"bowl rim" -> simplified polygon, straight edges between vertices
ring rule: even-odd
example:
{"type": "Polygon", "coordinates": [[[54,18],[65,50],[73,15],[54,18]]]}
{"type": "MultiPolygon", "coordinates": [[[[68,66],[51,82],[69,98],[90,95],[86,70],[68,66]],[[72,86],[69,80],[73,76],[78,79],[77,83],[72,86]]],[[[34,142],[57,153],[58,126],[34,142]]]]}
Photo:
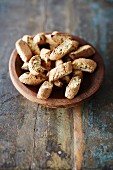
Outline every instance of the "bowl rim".
{"type": "Polygon", "coordinates": [[[84,43],[91,45],[95,50],[97,55],[99,56],[101,64],[101,68],[100,73],[101,73],[99,79],[97,79],[97,81],[96,86],[92,86],[85,92],[77,96],[73,99],[70,100],[66,98],[57,99],[55,98],[49,98],[45,100],[44,100],[37,98],[35,92],[32,91],[26,87],[26,85],[20,82],[18,76],[16,72],[15,61],[16,63],[16,58],[18,54],[16,49],[14,49],[10,57],[9,64],[9,71],[11,80],[15,87],[24,97],[33,102],[35,102],[39,104],[43,105],[47,107],[53,108],[62,107],[71,107],[80,102],[88,98],[94,94],[99,88],[103,80],[104,76],[104,65],[103,60],[101,56],[98,52],[91,44],[77,36],[71,35],[74,37],[72,38],[78,39],[82,41],[84,41],[84,43]]]}

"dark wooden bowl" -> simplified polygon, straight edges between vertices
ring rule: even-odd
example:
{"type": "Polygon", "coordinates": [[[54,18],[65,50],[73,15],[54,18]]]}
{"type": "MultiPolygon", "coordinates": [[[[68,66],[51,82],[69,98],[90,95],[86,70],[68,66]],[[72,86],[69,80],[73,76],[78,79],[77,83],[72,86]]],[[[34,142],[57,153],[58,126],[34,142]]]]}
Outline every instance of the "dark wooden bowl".
{"type": "MultiPolygon", "coordinates": [[[[104,75],[104,67],[103,60],[99,53],[96,50],[96,54],[91,57],[97,64],[97,68],[94,73],[90,74],[91,73],[84,73],[83,82],[81,85],[79,92],[75,98],[71,100],[68,99],[64,97],[65,88],[55,88],[50,96],[51,97],[45,100],[39,99],[37,97],[36,98],[39,87],[40,86],[29,86],[24,84],[20,82],[18,78],[23,72],[22,68],[21,70],[22,62],[15,48],[11,55],[9,63],[9,71],[11,79],[14,85],[19,92],[25,97],[33,102],[37,102],[39,104],[44,105],[48,107],[54,108],[61,107],[67,107],[72,106],[77,103],[80,102],[85,99],[88,98],[96,92],[99,88],[102,82],[104,75]]],[[[73,39],[78,41],[81,44],[79,45],[84,45],[89,44],[89,43],[79,37],[73,36],[73,39]]]]}

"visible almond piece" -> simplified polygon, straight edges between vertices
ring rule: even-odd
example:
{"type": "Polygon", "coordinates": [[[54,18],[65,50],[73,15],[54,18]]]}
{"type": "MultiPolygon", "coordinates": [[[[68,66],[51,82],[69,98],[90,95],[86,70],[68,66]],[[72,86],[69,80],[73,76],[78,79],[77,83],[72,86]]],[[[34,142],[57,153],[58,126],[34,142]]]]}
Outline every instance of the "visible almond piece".
{"type": "Polygon", "coordinates": [[[75,59],[72,64],[73,65],[73,69],[77,69],[87,72],[91,73],[95,71],[93,70],[95,70],[97,66],[96,62],[90,59],[80,58],[79,59],[75,59]]]}
{"type": "Polygon", "coordinates": [[[22,37],[23,41],[25,41],[27,43],[31,50],[33,54],[38,55],[40,54],[40,50],[37,44],[37,42],[36,44],[33,40],[33,37],[29,35],[25,35],[24,37],[23,35],[23,39],[22,37]]]}
{"type": "Polygon", "coordinates": [[[74,77],[70,80],[70,81],[67,87],[66,86],[65,97],[69,99],[73,99],[75,96],[75,94],[76,96],[78,92],[80,87],[81,81],[80,77],[78,76],[74,77]]]}
{"type": "Polygon", "coordinates": [[[46,38],[44,33],[39,33],[34,37],[33,41],[34,39],[34,42],[40,45],[45,45],[46,43],[46,38]]]}
{"type": "Polygon", "coordinates": [[[53,87],[53,84],[51,82],[45,81],[41,86],[39,89],[37,96],[37,98],[43,99],[47,99],[50,95],[52,91],[53,87]]]}
{"type": "Polygon", "coordinates": [[[73,59],[73,60],[77,58],[81,58],[79,57],[84,58],[89,57],[93,55],[94,53],[95,55],[95,51],[93,47],[89,45],[85,45],[80,47],[76,50],[78,51],[72,52],[68,55],[73,59]]]}
{"type": "Polygon", "coordinates": [[[44,72],[45,69],[41,66],[41,59],[39,55],[36,55],[32,57],[29,62],[29,70],[31,73],[31,74],[35,75],[39,75],[39,74],[44,72]]]}
{"type": "Polygon", "coordinates": [[[21,68],[24,70],[29,70],[29,64],[30,63],[27,62],[23,63],[23,64],[21,68]]]}
{"type": "Polygon", "coordinates": [[[78,42],[73,40],[67,39],[65,41],[56,48],[54,49],[50,55],[50,60],[59,60],[60,59],[73,50],[76,50],[79,44],[78,42]]]}
{"type": "Polygon", "coordinates": [[[60,65],[56,67],[51,70],[50,69],[49,76],[49,81],[54,81],[58,80],[58,79],[63,77],[71,73],[72,71],[72,66],[71,62],[67,62],[67,63],[60,64],[60,65]]]}
{"type": "Polygon", "coordinates": [[[46,76],[42,74],[42,75],[35,76],[30,73],[31,72],[25,72],[27,73],[23,73],[19,78],[20,81],[25,84],[30,85],[35,85],[33,86],[38,85],[45,80],[46,80],[46,76]]]}
{"type": "Polygon", "coordinates": [[[31,50],[27,44],[26,42],[25,42],[21,39],[20,39],[16,42],[15,46],[16,44],[16,47],[17,51],[20,56],[20,58],[23,59],[21,60],[25,62],[29,61],[32,56],[33,55],[31,50]]]}

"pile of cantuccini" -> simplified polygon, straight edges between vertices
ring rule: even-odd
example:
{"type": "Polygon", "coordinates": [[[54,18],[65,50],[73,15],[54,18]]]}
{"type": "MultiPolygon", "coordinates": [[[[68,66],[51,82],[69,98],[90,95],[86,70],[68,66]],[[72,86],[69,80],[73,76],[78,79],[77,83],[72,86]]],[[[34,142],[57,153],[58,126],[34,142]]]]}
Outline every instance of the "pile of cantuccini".
{"type": "Polygon", "coordinates": [[[16,48],[19,55],[23,62],[23,64],[21,68],[26,71],[19,78],[20,81],[28,85],[37,85],[41,84],[37,94],[37,98],[44,99],[48,99],[55,85],[56,86],[60,88],[63,86],[66,88],[65,91],[65,97],[69,99],[73,99],[80,89],[81,81],[83,81],[83,72],[87,72],[91,73],[95,70],[97,65],[96,62],[91,59],[87,59],[87,57],[89,57],[96,53],[92,46],[88,45],[80,46],[78,41],[76,41],[72,39],[72,35],[68,34],[63,34],[56,31],[55,31],[50,34],[43,33],[39,33],[35,36],[33,37],[29,35],[25,35],[22,39],[19,39],[16,43],[16,48]]]}

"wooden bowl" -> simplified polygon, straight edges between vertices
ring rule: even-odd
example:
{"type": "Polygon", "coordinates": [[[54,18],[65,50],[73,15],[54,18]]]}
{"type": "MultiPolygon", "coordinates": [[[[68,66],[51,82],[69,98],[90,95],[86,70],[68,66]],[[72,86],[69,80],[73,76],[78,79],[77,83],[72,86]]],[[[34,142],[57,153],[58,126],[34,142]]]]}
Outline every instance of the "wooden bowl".
{"type": "MultiPolygon", "coordinates": [[[[37,93],[40,86],[29,86],[24,84],[20,82],[18,77],[23,73],[23,70],[21,68],[23,62],[21,60],[15,48],[11,55],[9,63],[9,71],[11,79],[14,85],[19,92],[25,97],[33,102],[35,102],[39,104],[44,105],[48,107],[54,108],[61,107],[67,107],[72,106],[77,103],[80,102],[85,99],[88,98],[96,92],[99,88],[102,82],[104,75],[104,67],[103,60],[99,53],[96,50],[95,56],[94,54],[91,58],[97,63],[97,67],[94,73],[90,74],[91,73],[84,73],[83,82],[77,95],[75,98],[70,100],[64,97],[65,88],[54,88],[54,89],[50,97],[51,98],[45,99],[47,100],[38,99],[37,97],[37,93]]],[[[79,45],[84,45],[89,44],[89,43],[79,37],[73,36],[73,39],[78,41],[81,44],[79,45]]]]}

